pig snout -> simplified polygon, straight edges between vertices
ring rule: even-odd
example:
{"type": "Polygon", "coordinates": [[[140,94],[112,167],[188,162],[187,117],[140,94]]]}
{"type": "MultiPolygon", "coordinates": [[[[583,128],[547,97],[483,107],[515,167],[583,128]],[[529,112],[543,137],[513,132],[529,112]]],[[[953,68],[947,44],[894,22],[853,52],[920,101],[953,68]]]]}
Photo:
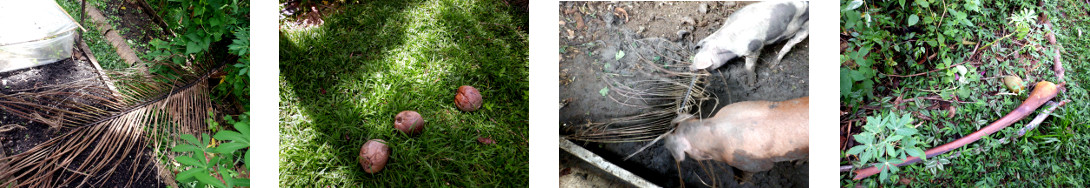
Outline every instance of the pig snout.
{"type": "Polygon", "coordinates": [[[685,138],[681,137],[672,134],[663,138],[664,142],[664,147],[667,148],[676,161],[684,161],[686,156],[685,152],[691,148],[691,146],[685,138]]]}
{"type": "Polygon", "coordinates": [[[696,71],[705,69],[710,70],[716,69],[723,65],[728,61],[738,56],[729,50],[725,50],[718,48],[714,46],[706,46],[698,45],[696,48],[697,52],[694,57],[694,61],[690,68],[691,71],[696,71]]]}

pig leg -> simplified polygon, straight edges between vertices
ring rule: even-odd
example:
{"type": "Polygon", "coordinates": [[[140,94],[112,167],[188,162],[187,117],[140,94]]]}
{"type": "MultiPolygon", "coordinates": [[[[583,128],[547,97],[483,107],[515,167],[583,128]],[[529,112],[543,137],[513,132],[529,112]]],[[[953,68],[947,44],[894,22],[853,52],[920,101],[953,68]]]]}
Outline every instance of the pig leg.
{"type": "Polygon", "coordinates": [[[797,32],[796,32],[795,36],[786,43],[779,52],[779,53],[776,59],[772,61],[770,68],[771,67],[775,67],[790,50],[793,46],[799,43],[808,37],[808,30],[804,27],[797,32]]]}
{"type": "Polygon", "coordinates": [[[751,89],[754,87],[756,79],[755,68],[756,61],[759,59],[760,51],[758,50],[753,52],[749,56],[745,56],[745,64],[746,74],[747,74],[744,79],[744,85],[749,88],[747,89],[751,89]]]}

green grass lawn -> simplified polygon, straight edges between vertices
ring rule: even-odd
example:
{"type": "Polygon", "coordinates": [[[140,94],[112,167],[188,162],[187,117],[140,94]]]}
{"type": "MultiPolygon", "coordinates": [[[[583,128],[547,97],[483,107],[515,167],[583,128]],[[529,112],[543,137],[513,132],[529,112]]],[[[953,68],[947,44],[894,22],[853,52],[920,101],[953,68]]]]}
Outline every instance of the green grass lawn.
{"type": "Polygon", "coordinates": [[[429,1],[369,1],[362,4],[344,4],[341,12],[325,16],[325,23],[318,27],[291,31],[281,30],[279,51],[280,123],[280,185],[288,187],[315,187],[319,186],[354,187],[418,186],[426,187],[449,186],[465,187],[524,186],[528,185],[528,51],[527,32],[517,28],[528,21],[526,15],[511,15],[512,9],[500,1],[433,0],[429,1]],[[392,153],[384,170],[375,174],[365,173],[357,162],[360,147],[369,139],[383,139],[387,141],[392,153]],[[403,136],[393,128],[393,115],[404,110],[417,110],[427,122],[424,132],[416,137],[403,136]],[[469,84],[479,89],[484,97],[482,108],[474,112],[460,112],[453,104],[456,87],[469,84]],[[478,143],[477,137],[491,137],[497,144],[487,145],[478,143]]]}
{"type": "MultiPolygon", "coordinates": [[[[995,186],[1026,187],[1073,187],[1089,184],[1090,165],[1090,104],[1085,103],[1090,98],[1083,84],[1090,83],[1090,64],[1084,63],[1090,54],[1090,40],[1080,36],[1080,29],[1090,28],[1090,19],[1085,16],[1086,3],[1074,1],[1046,1],[1043,9],[1034,2],[1024,2],[1001,0],[980,0],[978,5],[968,3],[932,1],[931,10],[920,10],[918,3],[910,2],[905,5],[910,9],[900,9],[896,2],[882,13],[893,13],[887,18],[873,18],[877,20],[890,19],[905,26],[902,13],[915,13],[921,17],[930,15],[939,16],[943,8],[968,14],[965,23],[947,22],[942,25],[948,52],[914,70],[915,61],[897,61],[900,65],[890,65],[880,57],[887,53],[899,58],[913,51],[895,52],[894,46],[936,39],[921,37],[923,33],[893,34],[897,40],[882,41],[868,40],[863,33],[849,43],[854,48],[861,44],[874,45],[870,56],[879,72],[872,91],[841,96],[852,113],[862,112],[868,116],[889,112],[912,113],[924,148],[929,149],[965,136],[998,119],[1020,105],[1030,91],[1015,95],[1005,95],[1000,76],[1018,75],[1030,85],[1038,81],[1066,82],[1067,91],[1059,94],[1054,101],[1067,100],[1071,102],[1057,110],[1036,129],[1009,143],[999,143],[1000,139],[1012,136],[1043,110],[1038,111],[1009,127],[966,146],[912,165],[905,166],[887,182],[880,182],[877,175],[858,181],[851,180],[855,173],[841,172],[841,185],[847,187],[861,185],[874,186],[878,184],[917,187],[988,187],[995,186]],[[1061,55],[1067,73],[1065,79],[1059,80],[1052,69],[1052,48],[1044,34],[1050,31],[1039,24],[1033,24],[1031,32],[1023,39],[1001,37],[1015,30],[1009,18],[1025,9],[1045,13],[1053,23],[1056,36],[1064,51],[1061,55]],[[956,82],[956,77],[947,70],[922,76],[903,78],[885,77],[881,74],[898,74],[905,75],[944,67],[962,61],[975,61],[966,64],[970,76],[966,83],[956,82]],[[905,98],[942,96],[949,101],[954,96],[963,103],[950,104],[957,109],[952,118],[946,118],[951,112],[946,109],[932,109],[935,100],[919,100],[898,105],[901,109],[891,103],[899,97],[905,98]],[[982,46],[995,40],[995,45],[980,50],[978,59],[970,58],[977,41],[982,46]],[[954,60],[947,64],[936,63],[948,58],[954,60]],[[864,109],[860,106],[868,106],[879,110],[864,109]],[[862,99],[862,102],[854,103],[850,99],[862,99]],[[979,11],[969,9],[974,6],[979,6],[979,11]],[[951,156],[960,151],[961,156],[951,156]],[[1023,56],[1013,57],[1016,52],[1023,56]],[[878,46],[890,45],[887,49],[878,46]]],[[[937,24],[927,23],[920,17],[919,28],[937,24]]],[[[854,70],[860,59],[855,59],[847,66],[854,70]]],[[[868,3],[868,7],[858,9],[872,11],[877,9],[868,3]]],[[[855,161],[841,161],[841,165],[855,164],[855,161]]],[[[894,27],[886,27],[888,31],[899,31],[894,27]]],[[[861,114],[847,119],[865,117],[861,114]]],[[[847,56],[855,52],[849,48],[847,56]]],[[[860,89],[858,84],[852,91],[860,89]]]]}

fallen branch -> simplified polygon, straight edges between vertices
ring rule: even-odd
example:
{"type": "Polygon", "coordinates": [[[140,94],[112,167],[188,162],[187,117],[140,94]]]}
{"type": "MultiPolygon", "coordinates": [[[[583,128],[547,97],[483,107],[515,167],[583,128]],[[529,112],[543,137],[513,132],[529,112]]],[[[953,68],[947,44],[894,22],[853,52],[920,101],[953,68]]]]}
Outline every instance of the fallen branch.
{"type": "MultiPolygon", "coordinates": [[[[1045,104],[1049,105],[1049,108],[1044,111],[1040,113],[1028,124],[1027,124],[1017,132],[1013,137],[1003,138],[998,141],[1001,143],[1006,143],[1008,139],[1011,140],[1019,138],[1028,132],[1033,130],[1049,116],[1054,110],[1063,105],[1069,102],[1069,100],[1065,100],[1058,103],[1056,102],[1049,101],[1045,104]]],[[[851,171],[854,167],[851,165],[844,165],[840,167],[840,172],[844,172],[851,171]]],[[[961,152],[953,153],[950,158],[954,157],[959,156],[961,152]]],[[[866,166],[872,166],[879,163],[873,163],[866,166]]]]}
{"type": "MultiPolygon", "coordinates": [[[[1062,66],[1061,56],[1060,49],[1062,46],[1058,44],[1055,36],[1053,26],[1050,21],[1044,12],[1040,12],[1040,19],[1043,24],[1048,31],[1046,34],[1046,36],[1050,44],[1053,45],[1053,53],[1054,51],[1053,60],[1053,69],[1058,77],[1058,81],[1063,81],[1065,72],[1062,66]]],[[[1044,6],[1044,0],[1038,3],[1043,8],[1044,6]]]]}
{"type": "Polygon", "coordinates": [[[560,148],[580,158],[610,174],[631,184],[638,187],[658,187],[657,185],[653,184],[634,174],[624,169],[609,162],[595,154],[583,148],[564,138],[560,138],[560,148]]]}
{"type": "MultiPolygon", "coordinates": [[[[976,141],[985,136],[994,133],[1003,128],[1007,127],[1013,123],[1024,118],[1048,101],[1055,97],[1057,93],[1056,85],[1050,82],[1044,81],[1038,82],[1034,90],[1022,104],[1014,110],[991,124],[973,133],[949,143],[930,149],[925,152],[925,157],[933,157],[950,151],[976,141]]],[[[852,179],[859,180],[881,172],[884,168],[871,167],[855,171],[857,175],[852,179]]],[[[897,166],[902,166],[915,163],[921,161],[921,158],[912,156],[907,158],[903,163],[894,164],[897,166]]]]}

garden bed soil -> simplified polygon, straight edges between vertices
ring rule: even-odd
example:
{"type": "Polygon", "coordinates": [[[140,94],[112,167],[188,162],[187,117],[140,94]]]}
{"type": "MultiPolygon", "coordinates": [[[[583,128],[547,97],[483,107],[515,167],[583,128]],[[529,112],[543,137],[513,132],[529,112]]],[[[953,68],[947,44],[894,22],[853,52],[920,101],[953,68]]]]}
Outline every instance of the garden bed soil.
{"type": "MultiPolygon", "coordinates": [[[[647,46],[640,47],[632,41],[670,41],[677,46],[664,48],[682,49],[678,59],[687,59],[695,43],[719,29],[729,14],[747,3],[735,2],[560,2],[560,9],[560,52],[560,99],[562,107],[560,111],[560,123],[565,126],[579,125],[642,113],[637,109],[620,105],[599,93],[602,88],[610,85],[601,79],[610,75],[630,75],[641,66],[628,63],[638,61],[635,54],[646,50],[647,46]],[[691,35],[679,38],[677,34],[679,30],[691,31],[691,35]],[[618,51],[625,51],[627,55],[619,60],[615,58],[618,51]],[[707,14],[700,11],[702,4],[707,4],[707,14]],[[617,8],[625,10],[620,13],[617,8]]],[[[661,186],[668,187],[680,187],[679,173],[684,184],[689,186],[764,187],[808,187],[808,164],[797,165],[791,162],[776,163],[772,170],[754,174],[749,183],[740,184],[733,176],[741,176],[740,171],[734,170],[725,163],[707,161],[702,165],[694,160],[686,160],[680,164],[681,174],[673,158],[661,144],[656,144],[627,160],[621,159],[644,146],[647,142],[607,144],[576,142],[611,162],[661,186]]],[[[808,39],[792,49],[775,68],[768,64],[785,42],[776,43],[765,48],[756,66],[757,80],[754,88],[742,87],[742,78],[746,73],[741,59],[733,60],[723,67],[713,71],[704,81],[707,92],[715,94],[719,101],[718,105],[709,101],[703,102],[703,109],[719,108],[734,102],[760,100],[780,101],[808,95],[809,86],[808,39]]],[[[713,111],[703,110],[702,117],[708,117],[713,111]]],[[[565,134],[563,126],[560,133],[565,134]]]]}

